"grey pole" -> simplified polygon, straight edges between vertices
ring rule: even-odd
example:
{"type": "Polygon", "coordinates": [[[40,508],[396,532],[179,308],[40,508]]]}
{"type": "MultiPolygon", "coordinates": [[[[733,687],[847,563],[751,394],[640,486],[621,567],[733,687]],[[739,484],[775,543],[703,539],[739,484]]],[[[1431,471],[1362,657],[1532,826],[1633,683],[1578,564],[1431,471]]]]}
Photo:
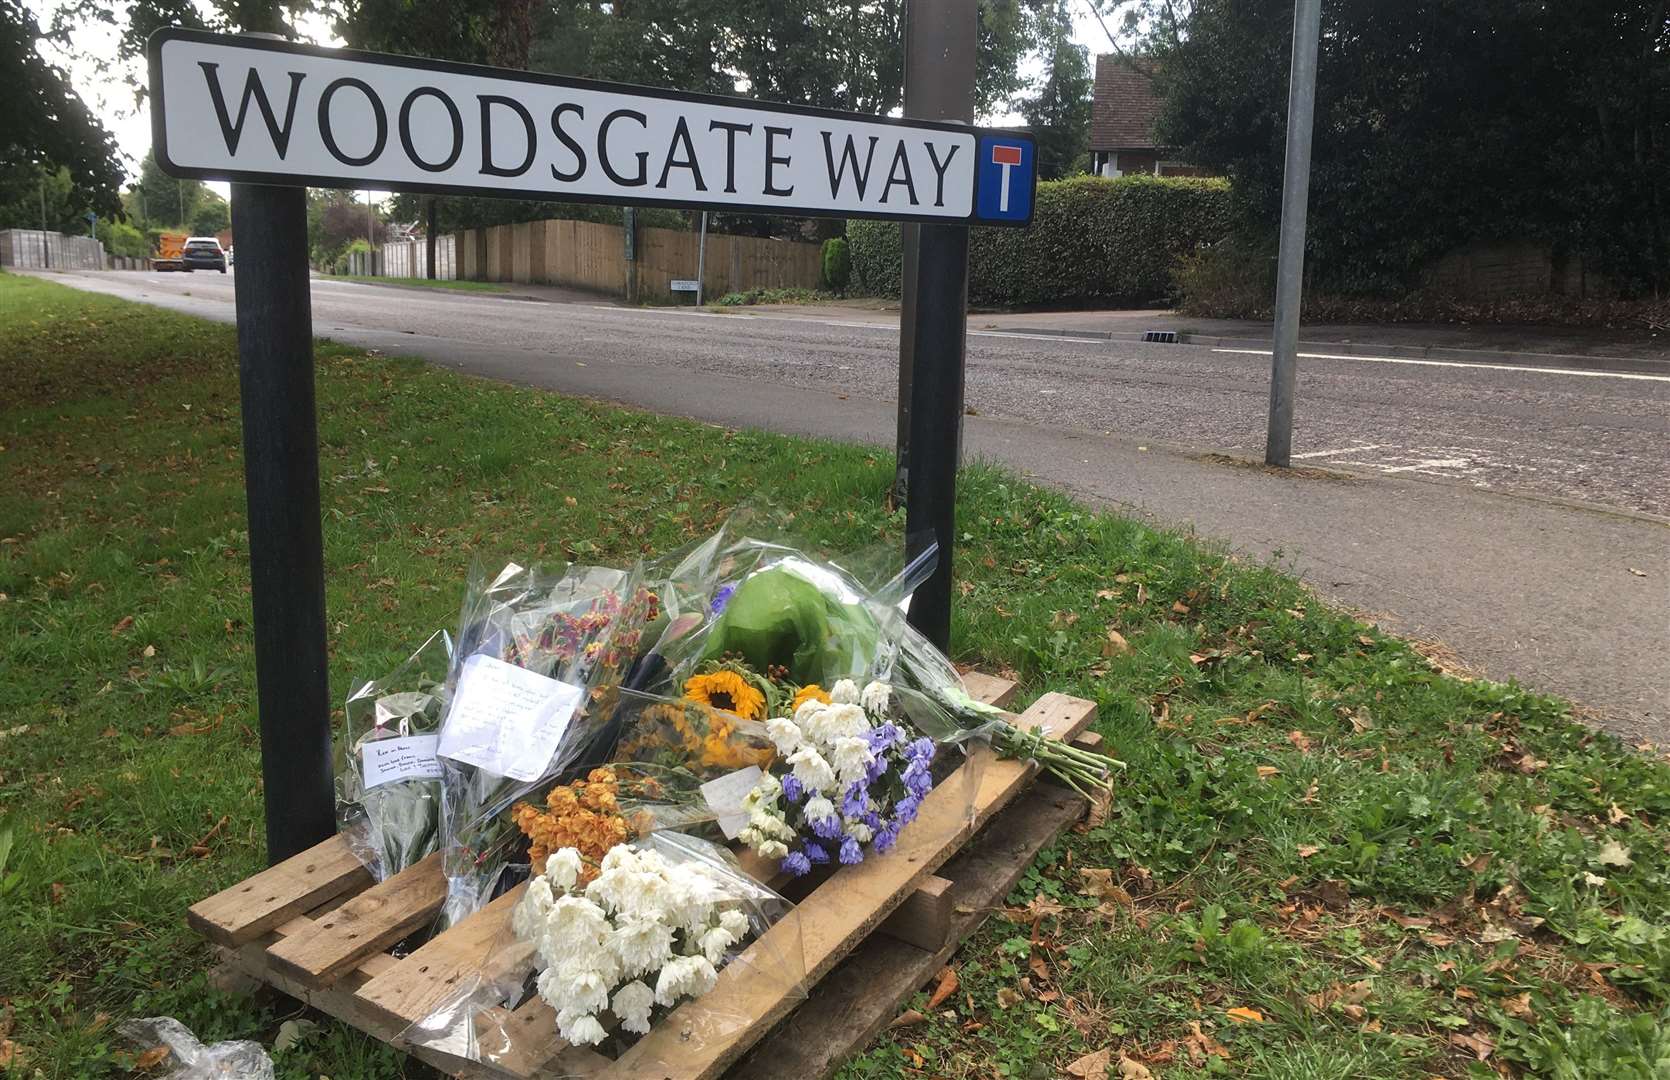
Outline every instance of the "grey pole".
{"type": "Polygon", "coordinates": [[[705,278],[705,244],[708,222],[708,211],[703,210],[701,217],[698,256],[698,272],[696,296],[696,305],[701,308],[703,301],[703,290],[705,278]]]}
{"type": "Polygon", "coordinates": [[[1292,49],[1279,256],[1278,260],[1271,389],[1267,437],[1266,464],[1280,467],[1290,466],[1298,339],[1301,317],[1303,272],[1321,0],[1296,0],[1292,49]]]}

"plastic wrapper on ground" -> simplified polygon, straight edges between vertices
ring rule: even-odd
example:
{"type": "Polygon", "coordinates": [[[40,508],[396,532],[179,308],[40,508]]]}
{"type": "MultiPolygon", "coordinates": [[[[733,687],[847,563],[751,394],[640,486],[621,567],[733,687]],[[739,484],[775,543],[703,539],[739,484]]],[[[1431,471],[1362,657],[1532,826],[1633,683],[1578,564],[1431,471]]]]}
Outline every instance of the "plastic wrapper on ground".
{"type": "Polygon", "coordinates": [[[118,1025],[117,1033],[143,1055],[166,1046],[168,1054],[145,1071],[144,1075],[161,1080],[275,1080],[274,1065],[261,1043],[242,1040],[228,1041],[205,1045],[184,1025],[172,1017],[151,1017],[125,1021],[118,1025]]]}
{"type": "Polygon", "coordinates": [[[567,774],[607,759],[595,744],[611,713],[611,696],[633,665],[645,630],[656,617],[656,600],[639,586],[639,574],[596,566],[524,567],[512,562],[494,575],[473,567],[461,615],[457,647],[447,683],[451,698],[441,728],[443,866],[449,883],[441,925],[452,924],[492,899],[506,867],[517,861],[524,841],[505,813],[517,800],[534,797],[567,774]],[[471,683],[478,675],[502,678],[508,670],[521,682],[516,692],[573,704],[565,724],[555,719],[556,709],[532,728],[539,738],[509,723],[492,730],[478,728],[473,762],[448,747],[470,712],[471,683]]]}
{"type": "MultiPolygon", "coordinates": [[[[806,991],[805,951],[798,913],[781,895],[743,870],[730,850],[678,832],[662,831],[637,840],[630,846],[634,851],[654,853],[668,865],[702,876],[723,910],[736,911],[746,919],[746,934],[720,954],[712,987],[694,997],[682,996],[673,1005],[654,1004],[647,1018],[648,1034],[628,1029],[638,1024],[631,1010],[613,1007],[624,984],[609,980],[611,1003],[595,1013],[596,1029],[587,1024],[577,1031],[578,1046],[560,1036],[558,1010],[546,999],[561,993],[549,979],[537,928],[509,916],[484,950],[477,977],[400,1034],[401,1044],[422,1047],[456,1059],[491,1066],[512,1075],[577,1076],[595,1073],[599,1057],[631,1063],[632,1074],[650,1076],[707,1042],[731,1040],[757,1022],[757,1001],[763,996],[802,1000],[806,991]]],[[[518,887],[518,907],[527,905],[526,890],[540,882],[518,887]]]]}
{"type": "Polygon", "coordinates": [[[437,765],[433,761],[433,743],[447,703],[446,682],[453,651],[450,634],[439,630],[392,673],[360,684],[346,699],[343,736],[337,743],[336,799],[339,831],[379,882],[430,855],[438,847],[442,788],[437,765]],[[367,784],[367,755],[376,756],[379,750],[404,756],[405,769],[390,771],[397,778],[367,784]]]}

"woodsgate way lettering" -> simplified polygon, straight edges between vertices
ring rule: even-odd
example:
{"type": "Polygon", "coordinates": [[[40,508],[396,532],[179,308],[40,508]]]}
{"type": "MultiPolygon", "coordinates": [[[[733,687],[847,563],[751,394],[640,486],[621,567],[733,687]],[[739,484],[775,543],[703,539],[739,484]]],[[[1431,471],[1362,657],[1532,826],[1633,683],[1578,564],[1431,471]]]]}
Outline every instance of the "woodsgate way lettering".
{"type": "Polygon", "coordinates": [[[175,174],[230,179],[685,206],[741,207],[775,212],[961,221],[976,219],[976,185],[985,181],[976,159],[994,137],[1024,148],[1025,176],[1008,176],[1016,151],[999,155],[1010,190],[1024,191],[1029,218],[1031,144],[1025,135],[765,105],[739,99],[687,96],[651,90],[185,31],[162,31],[151,41],[154,140],[165,169],[175,174]]]}

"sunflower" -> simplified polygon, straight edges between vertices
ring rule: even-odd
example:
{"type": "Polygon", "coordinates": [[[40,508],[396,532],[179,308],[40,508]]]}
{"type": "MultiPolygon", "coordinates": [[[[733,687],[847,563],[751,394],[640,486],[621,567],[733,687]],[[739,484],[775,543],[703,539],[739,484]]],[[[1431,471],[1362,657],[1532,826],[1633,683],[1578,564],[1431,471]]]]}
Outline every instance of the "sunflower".
{"type": "Polygon", "coordinates": [[[763,719],[765,714],[765,698],[763,693],[734,671],[720,670],[711,673],[692,676],[684,685],[684,695],[687,699],[749,719],[763,719]]]}
{"type": "Polygon", "coordinates": [[[831,698],[829,693],[816,684],[806,684],[794,695],[788,715],[793,716],[806,701],[815,699],[825,704],[831,703],[831,698]]]}

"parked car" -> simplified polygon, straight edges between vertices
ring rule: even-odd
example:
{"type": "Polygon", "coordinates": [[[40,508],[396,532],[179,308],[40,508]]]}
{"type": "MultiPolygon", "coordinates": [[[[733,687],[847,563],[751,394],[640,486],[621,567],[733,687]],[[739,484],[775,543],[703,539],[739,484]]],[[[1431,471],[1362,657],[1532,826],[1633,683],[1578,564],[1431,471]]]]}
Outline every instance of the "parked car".
{"type": "Polygon", "coordinates": [[[186,270],[205,269],[217,270],[222,274],[226,273],[227,261],[225,254],[216,238],[212,237],[189,237],[184,246],[182,261],[186,270]]]}

